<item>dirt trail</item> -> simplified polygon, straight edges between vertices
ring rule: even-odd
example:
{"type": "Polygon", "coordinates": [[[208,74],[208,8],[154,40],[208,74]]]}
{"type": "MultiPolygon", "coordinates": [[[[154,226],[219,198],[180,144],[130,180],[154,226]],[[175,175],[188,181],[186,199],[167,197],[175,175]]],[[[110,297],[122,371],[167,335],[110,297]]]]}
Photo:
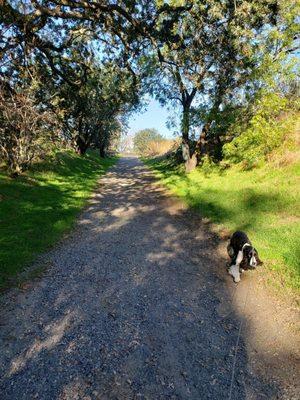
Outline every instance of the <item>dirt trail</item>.
{"type": "Polygon", "coordinates": [[[123,158],[101,179],[99,187],[88,207],[81,215],[73,232],[39,262],[52,264],[42,278],[25,290],[12,290],[1,298],[0,363],[0,396],[1,400],[62,399],[154,399],[229,399],[231,386],[231,399],[299,399],[299,394],[296,352],[297,344],[296,337],[288,327],[292,313],[273,301],[256,282],[259,272],[245,275],[237,287],[225,273],[225,247],[201,220],[156,185],[151,174],[136,157],[123,158]],[[231,379],[238,332],[241,332],[235,365],[234,380],[231,379]]]}

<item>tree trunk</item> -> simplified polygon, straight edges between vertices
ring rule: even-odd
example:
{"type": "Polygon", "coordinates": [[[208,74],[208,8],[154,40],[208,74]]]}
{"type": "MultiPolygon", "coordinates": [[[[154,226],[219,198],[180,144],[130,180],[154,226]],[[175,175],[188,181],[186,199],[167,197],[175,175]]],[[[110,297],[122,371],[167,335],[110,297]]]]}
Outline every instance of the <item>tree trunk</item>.
{"type": "Polygon", "coordinates": [[[207,144],[207,135],[209,131],[211,124],[210,122],[206,122],[203,127],[198,140],[196,144],[196,147],[195,152],[197,156],[198,162],[199,162],[202,156],[208,153],[207,144]]]}
{"type": "Polygon", "coordinates": [[[104,143],[100,143],[99,150],[100,157],[105,158],[106,156],[106,152],[105,145],[104,143]]]}
{"type": "Polygon", "coordinates": [[[195,152],[185,164],[185,168],[186,172],[191,172],[197,165],[197,159],[196,154],[195,152]]]}
{"type": "Polygon", "coordinates": [[[183,156],[185,163],[186,172],[190,171],[196,166],[194,156],[191,160],[189,130],[190,132],[190,111],[192,102],[197,92],[197,88],[193,88],[190,94],[186,89],[182,93],[182,98],[181,102],[183,106],[183,111],[181,124],[182,138],[182,146],[183,156]]]}
{"type": "Polygon", "coordinates": [[[182,132],[182,136],[184,142],[185,140],[185,143],[189,144],[189,137],[190,119],[190,108],[188,105],[184,105],[183,109],[182,124],[182,128],[181,126],[182,132]]]}
{"type": "Polygon", "coordinates": [[[17,158],[15,158],[12,156],[13,157],[9,157],[8,164],[9,175],[12,177],[16,177],[22,173],[22,169],[19,163],[18,162],[17,158]]]}
{"type": "Polygon", "coordinates": [[[189,138],[190,118],[189,111],[190,113],[190,108],[188,105],[184,105],[181,125],[182,137],[182,156],[185,163],[186,172],[188,172],[191,170],[190,161],[190,153],[189,138]]]}
{"type": "Polygon", "coordinates": [[[18,132],[11,136],[11,137],[7,144],[7,164],[10,176],[12,177],[16,177],[21,174],[23,170],[22,167],[22,161],[20,155],[20,141],[17,139],[20,134],[18,132]]]}
{"type": "Polygon", "coordinates": [[[89,146],[88,139],[86,139],[87,137],[85,134],[84,126],[83,122],[83,118],[81,114],[80,113],[78,120],[78,134],[76,138],[76,152],[80,155],[84,155],[86,152],[89,146]]]}
{"type": "Polygon", "coordinates": [[[83,140],[81,136],[79,135],[76,139],[76,152],[80,155],[84,155],[86,152],[88,147],[87,143],[83,140]]]}

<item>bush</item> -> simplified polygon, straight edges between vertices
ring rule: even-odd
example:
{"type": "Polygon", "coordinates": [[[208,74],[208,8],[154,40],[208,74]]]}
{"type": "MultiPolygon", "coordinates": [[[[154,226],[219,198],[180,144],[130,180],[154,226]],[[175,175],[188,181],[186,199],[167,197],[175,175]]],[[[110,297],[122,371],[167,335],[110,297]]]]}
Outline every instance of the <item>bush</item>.
{"type": "Polygon", "coordinates": [[[53,139],[53,128],[55,120],[53,114],[47,111],[41,110],[35,105],[34,101],[26,91],[21,93],[8,93],[1,89],[0,94],[0,156],[6,165],[11,174],[17,175],[27,168],[35,160],[39,158],[46,153],[49,148],[50,139],[53,139]]]}
{"type": "Polygon", "coordinates": [[[218,170],[219,170],[219,165],[216,164],[209,156],[210,155],[204,155],[201,161],[200,168],[201,166],[201,170],[205,176],[206,176],[218,170]]]}
{"type": "Polygon", "coordinates": [[[240,127],[234,124],[231,128],[231,133],[235,133],[239,135],[230,142],[223,146],[223,154],[225,159],[233,163],[238,163],[242,162],[245,166],[249,168],[254,166],[264,159],[270,153],[281,145],[287,134],[293,128],[295,117],[295,113],[284,114],[288,106],[288,100],[275,94],[268,94],[260,99],[257,103],[255,112],[244,130],[239,134],[240,127]]]}

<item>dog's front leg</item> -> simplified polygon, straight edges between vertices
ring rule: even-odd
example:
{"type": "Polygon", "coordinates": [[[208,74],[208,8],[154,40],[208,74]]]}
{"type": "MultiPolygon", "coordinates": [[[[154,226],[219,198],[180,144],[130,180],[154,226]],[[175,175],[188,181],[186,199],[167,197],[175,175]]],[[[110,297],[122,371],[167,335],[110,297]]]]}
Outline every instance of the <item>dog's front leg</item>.
{"type": "Polygon", "coordinates": [[[235,264],[239,266],[241,263],[243,259],[243,252],[240,250],[238,253],[235,264]]]}
{"type": "Polygon", "coordinates": [[[241,251],[240,250],[237,256],[235,264],[231,265],[228,272],[229,272],[230,275],[233,276],[234,280],[236,283],[240,281],[240,263],[242,262],[243,256],[243,252],[241,251]]]}
{"type": "Polygon", "coordinates": [[[234,264],[232,265],[231,265],[228,271],[231,276],[233,276],[234,280],[235,283],[236,281],[236,283],[240,281],[240,276],[239,265],[235,264],[234,264]]]}

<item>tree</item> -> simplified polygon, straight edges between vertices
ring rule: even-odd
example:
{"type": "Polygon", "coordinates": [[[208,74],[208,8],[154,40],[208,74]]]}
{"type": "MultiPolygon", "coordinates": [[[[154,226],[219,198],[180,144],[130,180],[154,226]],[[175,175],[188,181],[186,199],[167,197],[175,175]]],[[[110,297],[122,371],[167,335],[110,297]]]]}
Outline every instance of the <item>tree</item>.
{"type": "Polygon", "coordinates": [[[75,143],[78,151],[83,154],[90,144],[98,145],[103,156],[113,134],[114,126],[119,132],[120,124],[128,113],[138,108],[138,98],[141,93],[148,91],[162,102],[181,107],[181,130],[188,161],[195,151],[199,153],[203,152],[203,143],[210,141],[221,145],[220,133],[224,111],[244,106],[253,93],[257,93],[262,85],[271,85],[269,78],[262,79],[263,70],[268,69],[275,72],[297,48],[294,43],[298,35],[296,20],[297,1],[251,0],[240,1],[224,0],[186,0],[156,1],[148,0],[120,1],[110,0],[101,2],[81,0],[5,1],[0,4],[1,61],[0,80],[11,92],[34,81],[38,82],[34,97],[40,108],[51,110],[64,125],[64,134],[75,143]],[[201,138],[195,147],[192,142],[196,138],[191,133],[191,127],[199,133],[202,126],[201,138]]]}
{"type": "Polygon", "coordinates": [[[139,107],[138,87],[127,70],[111,63],[102,64],[101,66],[96,64],[90,65],[90,70],[85,82],[76,91],[67,84],[61,85],[55,98],[55,102],[63,112],[61,117],[70,140],[74,142],[76,149],[79,154],[84,154],[91,144],[98,147],[102,157],[105,156],[105,151],[109,146],[110,138],[115,133],[113,132],[114,126],[118,132],[120,125],[131,112],[139,107]]]}
{"type": "Polygon", "coordinates": [[[297,20],[300,10],[300,4],[294,0],[286,2],[278,3],[272,24],[263,24],[260,29],[252,33],[254,40],[250,40],[238,49],[237,56],[241,58],[246,54],[249,61],[247,68],[242,75],[239,70],[228,71],[220,69],[219,77],[213,90],[210,94],[210,101],[202,102],[201,106],[195,111],[198,116],[198,121],[202,121],[205,125],[205,131],[202,137],[206,144],[206,151],[215,158],[219,159],[225,154],[236,153],[231,159],[256,159],[261,154],[280,142],[278,138],[282,137],[284,131],[282,122],[276,120],[282,111],[293,110],[297,91],[297,77],[299,70],[299,59],[296,54],[299,47],[299,24],[297,20]],[[245,132],[245,137],[240,140],[234,139],[245,132]],[[225,152],[223,145],[234,140],[232,145],[225,146],[225,152]],[[272,128],[272,121],[276,125],[272,128]],[[281,133],[277,133],[280,126],[281,133]]]}
{"type": "MultiPolygon", "coordinates": [[[[171,12],[167,9],[160,13],[155,24],[151,41],[153,49],[149,62],[148,69],[154,71],[152,83],[152,92],[162,103],[179,103],[182,110],[181,127],[182,137],[185,144],[189,146],[191,118],[194,107],[201,103],[212,111],[212,115],[219,110],[228,87],[232,89],[245,79],[252,72],[255,65],[251,48],[251,41],[255,42],[255,36],[266,24],[273,25],[278,11],[273,1],[261,2],[257,0],[249,0],[241,2],[209,0],[211,1],[196,1],[185,2],[171,1],[171,5],[176,9],[176,4],[180,4],[178,13],[171,12]]],[[[212,121],[208,119],[201,123],[208,129],[212,121]]]]}
{"type": "Polygon", "coordinates": [[[32,97],[30,92],[30,88],[25,91],[19,92],[11,92],[7,93],[5,88],[1,86],[0,91],[0,155],[8,167],[10,173],[14,176],[18,175],[25,169],[29,167],[33,161],[45,154],[49,146],[49,142],[54,140],[57,135],[57,122],[53,113],[40,109],[32,97]]]}
{"type": "Polygon", "coordinates": [[[6,93],[15,92],[17,86],[19,92],[34,82],[34,93],[32,97],[39,108],[54,113],[63,126],[62,135],[72,143],[80,154],[84,154],[91,143],[99,147],[100,154],[104,156],[110,140],[120,129],[121,123],[131,110],[138,106],[139,96],[139,81],[126,57],[126,51],[118,38],[121,34],[116,27],[125,29],[124,22],[131,18],[124,4],[124,8],[110,4],[89,4],[85,2],[77,2],[78,9],[74,8],[74,2],[65,1],[60,5],[51,1],[17,1],[11,2],[3,1],[0,6],[1,51],[0,52],[2,67],[0,71],[0,77],[3,84],[7,89],[6,93]],[[108,24],[107,15],[113,20],[108,24]]]}
{"type": "Polygon", "coordinates": [[[148,143],[155,141],[160,141],[164,140],[163,136],[155,129],[145,129],[137,132],[134,137],[134,149],[137,153],[142,154],[144,153],[148,143]]]}

